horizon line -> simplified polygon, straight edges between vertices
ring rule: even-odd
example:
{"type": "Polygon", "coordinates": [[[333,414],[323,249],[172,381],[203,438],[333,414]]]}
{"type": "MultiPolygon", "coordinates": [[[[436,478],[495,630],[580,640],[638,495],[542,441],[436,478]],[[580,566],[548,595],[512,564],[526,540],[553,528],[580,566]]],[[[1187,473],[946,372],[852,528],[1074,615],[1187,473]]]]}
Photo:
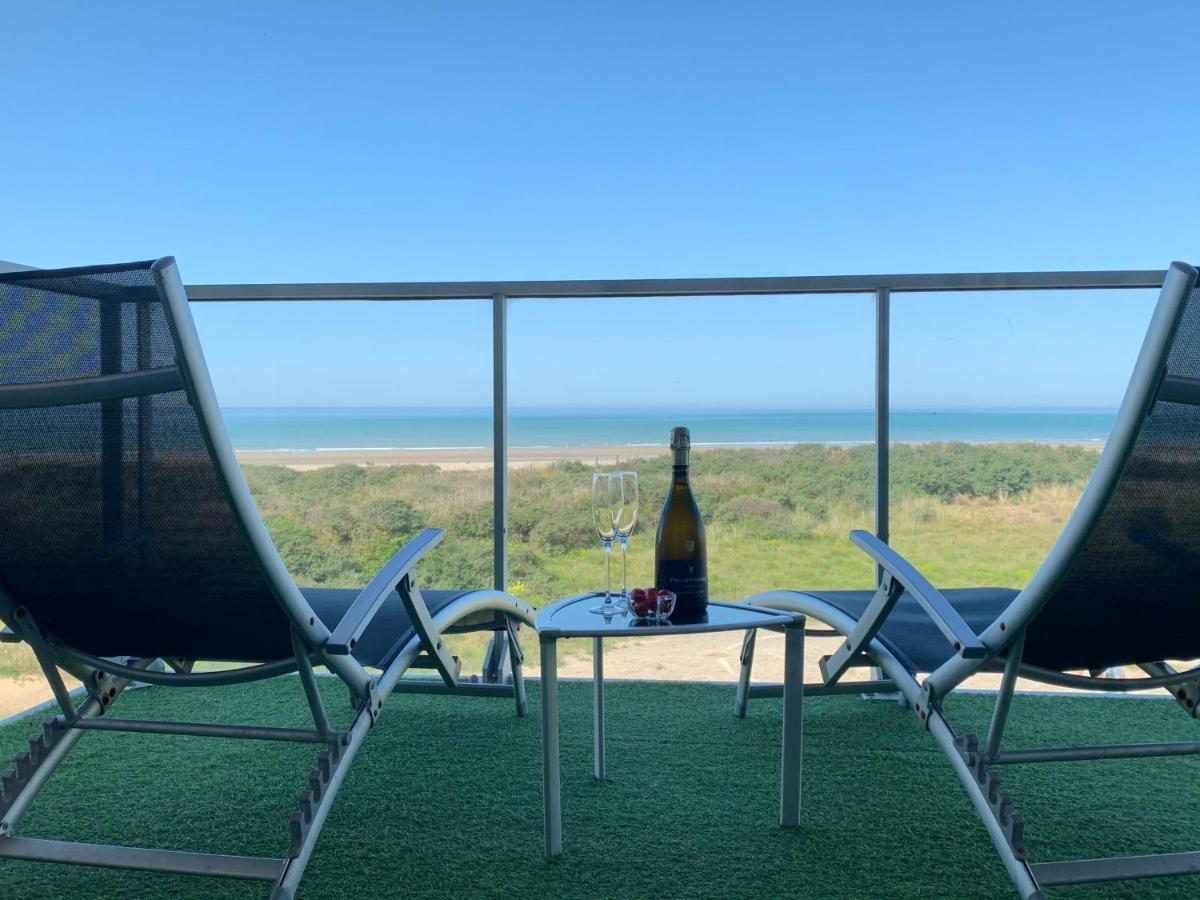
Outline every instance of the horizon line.
{"type": "MultiPolygon", "coordinates": [[[[785,407],[779,406],[746,407],[728,406],[630,406],[626,407],[548,404],[530,405],[509,405],[509,411],[545,411],[613,414],[617,413],[672,414],[705,413],[714,414],[835,413],[839,412],[874,413],[874,406],[785,407]]],[[[890,407],[890,412],[967,412],[971,413],[990,412],[1005,413],[1116,414],[1118,405],[1049,405],[1041,406],[1016,404],[1012,405],[911,405],[890,407]]],[[[246,404],[220,405],[221,410],[385,411],[392,410],[415,411],[466,411],[491,413],[493,406],[481,404],[407,405],[246,404]]]]}

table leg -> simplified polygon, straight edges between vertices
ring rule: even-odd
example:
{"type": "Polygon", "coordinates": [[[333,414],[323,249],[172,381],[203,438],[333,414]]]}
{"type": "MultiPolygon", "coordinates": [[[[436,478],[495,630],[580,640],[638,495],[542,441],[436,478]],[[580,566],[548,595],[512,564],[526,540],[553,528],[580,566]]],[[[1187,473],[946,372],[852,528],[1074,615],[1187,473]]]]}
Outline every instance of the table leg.
{"type": "Polygon", "coordinates": [[[561,818],[561,803],[558,690],[556,638],[542,637],[540,643],[542,719],[544,820],[545,852],[548,858],[562,853],[561,818]]]}
{"type": "Polygon", "coordinates": [[[748,629],[745,634],[740,659],[740,665],[738,685],[736,691],[734,715],[742,719],[746,716],[753,658],[757,633],[757,629],[748,629]]]}
{"type": "Polygon", "coordinates": [[[780,822],[785,827],[798,826],[801,803],[802,746],[802,715],[804,684],[804,631],[806,620],[802,615],[785,628],[784,688],[780,822]]]}
{"type": "Polygon", "coordinates": [[[594,739],[594,777],[598,780],[604,780],[605,774],[604,680],[603,667],[603,639],[596,636],[593,640],[593,668],[594,719],[593,723],[594,739]]]}

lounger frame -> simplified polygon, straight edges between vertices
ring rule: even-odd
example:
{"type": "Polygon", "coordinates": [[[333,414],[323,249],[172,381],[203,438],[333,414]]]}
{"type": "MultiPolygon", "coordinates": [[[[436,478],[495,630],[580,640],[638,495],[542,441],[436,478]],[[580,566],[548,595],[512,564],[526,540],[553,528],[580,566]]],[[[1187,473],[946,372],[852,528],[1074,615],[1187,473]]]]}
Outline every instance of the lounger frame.
{"type": "Polygon", "coordinates": [[[178,351],[176,365],[170,369],[33,386],[0,386],[0,407],[63,405],[132,397],[185,387],[195,409],[200,430],[237,524],[253,549],[291,630],[293,655],[262,663],[211,671],[193,671],[194,660],[154,658],[103,659],[66,644],[42,628],[30,610],[0,589],[0,639],[29,643],[60,707],[0,779],[0,857],[268,881],[273,884],[271,897],[282,900],[293,897],[333,801],[360,746],[391,694],[408,690],[512,696],[519,717],[527,712],[518,633],[521,623],[533,628],[534,610],[522,600],[504,592],[484,589],[464,593],[431,616],[415,580],[415,564],[442,539],[440,530],[428,528],[398,552],[362,592],[333,631],[324,625],[294,582],[257,511],[229,441],[187,305],[188,301],[173,258],[156,262],[151,268],[178,351]],[[89,730],[313,743],[321,748],[288,825],[286,852],[274,859],[29,838],[16,834],[20,820],[77,741],[89,730]],[[121,693],[132,681],[175,687],[215,687],[256,681],[296,672],[312,718],[312,729],[116,718],[107,714],[121,693]],[[511,684],[463,681],[444,641],[444,634],[488,630],[502,635],[512,662],[511,684]],[[365,668],[353,657],[354,642],[392,591],[399,593],[415,632],[382,671],[365,668]],[[333,726],[313,668],[323,665],[347,687],[354,711],[348,725],[333,726]],[[77,704],[61,677],[60,669],[77,677],[85,685],[86,697],[77,704]],[[401,675],[414,666],[435,668],[440,680],[402,680],[401,675]]]}
{"type": "MultiPolygon", "coordinates": [[[[941,594],[896,552],[870,533],[855,531],[851,537],[877,564],[882,575],[876,595],[860,620],[809,594],[795,591],[769,591],[746,598],[752,604],[799,612],[847,638],[837,652],[822,662],[823,683],[805,689],[810,693],[880,691],[880,682],[841,682],[849,666],[871,666],[881,671],[886,680],[883,688],[903,698],[943,752],[983,822],[1012,883],[1023,898],[1042,898],[1044,886],[1200,873],[1200,851],[1035,863],[1026,856],[1023,818],[1013,810],[1012,798],[1000,789],[994,766],[1006,764],[1159,757],[1200,754],[1200,740],[1004,750],[1000,748],[1019,676],[1057,686],[1111,692],[1166,689],[1194,719],[1200,706],[1200,664],[1178,672],[1165,661],[1142,664],[1143,678],[1112,678],[1056,671],[1023,663],[1022,654],[1028,629],[1083,548],[1113,494],[1147,415],[1157,399],[1200,405],[1200,380],[1168,376],[1165,367],[1184,305],[1197,280],[1192,267],[1175,262],[1167,272],[1160,297],[1109,440],[1071,518],[1030,582],[991,625],[976,635],[941,594]],[[899,594],[898,584],[917,600],[955,650],[955,654],[921,681],[875,636],[899,594]],[[943,714],[942,699],[971,675],[985,671],[1003,672],[988,733],[983,739],[957,733],[943,714]]],[[[755,635],[748,632],[743,648],[734,714],[744,717],[751,696],[780,696],[779,686],[751,684],[755,635]]]]}

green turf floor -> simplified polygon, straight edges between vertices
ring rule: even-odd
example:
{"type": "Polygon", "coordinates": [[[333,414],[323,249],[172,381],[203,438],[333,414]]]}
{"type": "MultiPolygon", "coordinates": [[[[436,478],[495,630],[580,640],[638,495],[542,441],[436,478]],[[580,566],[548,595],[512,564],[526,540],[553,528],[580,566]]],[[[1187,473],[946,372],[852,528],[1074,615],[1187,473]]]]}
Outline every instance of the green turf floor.
{"type": "MultiPolygon", "coordinates": [[[[746,721],[731,716],[731,687],[616,682],[608,687],[610,781],[597,785],[590,776],[590,684],[562,685],[564,856],[549,863],[543,858],[538,684],[531,684],[531,717],[517,720],[508,701],[411,695],[393,698],[362,750],[336,803],[301,886],[301,898],[452,897],[1011,897],[985,832],[938,752],[912,716],[891,704],[850,698],[813,698],[806,705],[804,808],[800,829],[777,827],[780,701],[756,700],[746,721]]],[[[285,845],[285,822],[313,760],[313,747],[246,741],[88,733],[21,824],[24,835],[245,854],[279,855],[285,845]]],[[[1200,801],[1200,760],[1171,759],[1011,767],[1004,778],[1028,824],[1028,843],[1033,859],[1195,849],[1200,801]]],[[[1012,734],[1016,741],[1050,743],[1195,738],[1196,724],[1168,701],[1020,697],[1013,708],[1012,734]]],[[[263,884],[0,861],[0,898],[266,897],[263,884]]],[[[126,715],[304,725],[304,706],[297,680],[289,678],[262,685],[216,690],[145,689],[124,694],[116,707],[126,715]]],[[[1200,876],[1049,890],[1049,898],[1200,897],[1200,876]]],[[[949,710],[971,731],[986,728],[988,698],[969,695],[955,700],[949,710]]],[[[0,755],[8,758],[24,746],[30,722],[0,728],[0,755]]],[[[334,710],[347,713],[346,697],[333,681],[323,681],[334,710]]]]}

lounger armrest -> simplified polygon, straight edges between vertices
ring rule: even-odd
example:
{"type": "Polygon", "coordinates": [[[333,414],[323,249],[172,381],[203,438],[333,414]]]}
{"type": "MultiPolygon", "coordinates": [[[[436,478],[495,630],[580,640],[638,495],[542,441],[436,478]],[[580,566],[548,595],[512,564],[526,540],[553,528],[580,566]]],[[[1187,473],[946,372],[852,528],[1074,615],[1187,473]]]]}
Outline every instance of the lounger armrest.
{"type": "Polygon", "coordinates": [[[348,655],[385,600],[414,569],[419,559],[441,541],[444,535],[442,529],[425,529],[398,551],[380,570],[367,586],[359,593],[330,636],[324,647],[326,652],[336,655],[348,655]]]}
{"type": "Polygon", "coordinates": [[[905,588],[931,618],[959,655],[965,658],[984,658],[987,654],[987,649],[976,634],[940,592],[906,560],[887,544],[871,533],[861,530],[853,530],[850,535],[851,541],[862,549],[905,588]]]}
{"type": "Polygon", "coordinates": [[[20,643],[22,640],[21,636],[17,634],[8,627],[0,628],[0,643],[20,643]]]}

